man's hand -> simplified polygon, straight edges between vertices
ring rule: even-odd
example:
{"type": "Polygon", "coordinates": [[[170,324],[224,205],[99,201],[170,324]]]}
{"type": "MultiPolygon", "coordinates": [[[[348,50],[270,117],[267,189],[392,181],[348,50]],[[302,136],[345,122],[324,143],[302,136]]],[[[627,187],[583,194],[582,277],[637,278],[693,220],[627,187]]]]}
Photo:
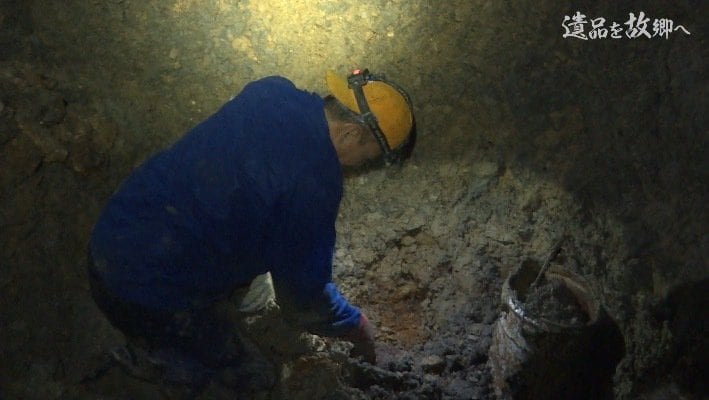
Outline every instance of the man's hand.
{"type": "Polygon", "coordinates": [[[359,325],[343,338],[346,340],[352,342],[354,346],[350,353],[350,357],[363,357],[364,360],[372,364],[376,364],[375,341],[375,333],[373,327],[364,314],[361,314],[359,325]]]}

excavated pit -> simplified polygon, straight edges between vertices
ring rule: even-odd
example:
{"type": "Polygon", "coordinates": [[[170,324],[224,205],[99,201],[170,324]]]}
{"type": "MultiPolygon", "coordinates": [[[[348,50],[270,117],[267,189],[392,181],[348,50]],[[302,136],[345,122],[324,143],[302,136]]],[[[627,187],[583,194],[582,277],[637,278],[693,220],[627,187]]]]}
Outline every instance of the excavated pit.
{"type": "Polygon", "coordinates": [[[523,298],[527,306],[566,325],[584,326],[580,337],[547,333],[529,337],[532,351],[508,383],[514,399],[565,398],[612,399],[701,399],[707,397],[707,279],[709,275],[707,117],[706,35],[709,9],[700,1],[596,2],[592,5],[553,1],[292,1],[117,0],[86,2],[8,0],[0,3],[0,344],[0,399],[189,399],[183,388],[137,379],[110,363],[109,351],[126,340],[102,315],[90,297],[85,261],[87,238],[103,204],[134,167],[213,112],[251,80],[276,73],[291,78],[299,87],[324,94],[324,71],[368,67],[402,84],[414,98],[418,129],[416,150],[403,166],[348,173],[338,221],[333,279],[352,302],[362,308],[377,328],[378,362],[375,366],[348,357],[349,344],[301,333],[283,320],[275,307],[236,321],[249,348],[249,363],[244,370],[222,372],[197,399],[504,399],[495,373],[496,328],[507,311],[501,298],[506,279],[521,265],[563,267],[584,278],[600,309],[597,320],[562,286],[539,280],[539,293],[523,298]],[[562,19],[577,12],[622,22],[642,11],[652,18],[669,18],[692,33],[673,32],[669,37],[586,41],[563,37],[562,19]]]}

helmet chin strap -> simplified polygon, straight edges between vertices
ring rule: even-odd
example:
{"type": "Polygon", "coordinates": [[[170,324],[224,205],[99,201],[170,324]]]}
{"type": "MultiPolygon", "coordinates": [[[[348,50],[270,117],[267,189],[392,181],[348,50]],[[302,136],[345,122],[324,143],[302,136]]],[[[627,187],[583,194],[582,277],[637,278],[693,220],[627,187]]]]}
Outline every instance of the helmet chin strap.
{"type": "Polygon", "coordinates": [[[376,116],[372,113],[365,96],[363,88],[369,81],[381,81],[386,83],[398,90],[403,96],[410,108],[411,102],[407,94],[399,87],[385,80],[384,76],[377,76],[369,73],[367,69],[362,70],[356,69],[348,77],[348,85],[354,92],[360,113],[358,117],[365,124],[370,128],[382,151],[384,160],[387,165],[398,164],[401,158],[401,149],[406,145],[410,138],[409,137],[399,146],[395,149],[391,149],[386,137],[382,132],[379,126],[376,116]]]}

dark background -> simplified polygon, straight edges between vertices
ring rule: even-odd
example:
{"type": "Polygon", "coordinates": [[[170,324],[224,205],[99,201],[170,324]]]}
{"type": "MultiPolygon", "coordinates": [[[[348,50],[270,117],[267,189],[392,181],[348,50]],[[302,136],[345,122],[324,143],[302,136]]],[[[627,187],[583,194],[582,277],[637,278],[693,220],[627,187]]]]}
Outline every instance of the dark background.
{"type": "MultiPolygon", "coordinates": [[[[300,87],[324,94],[324,73],[329,67],[343,74],[355,66],[383,72],[410,91],[416,106],[419,142],[411,160],[399,170],[377,171],[348,178],[341,212],[335,278],[357,303],[370,310],[380,328],[379,338],[413,360],[414,385],[407,387],[374,382],[384,390],[379,393],[343,372],[334,356],[320,353],[317,366],[342,379],[296,386],[284,376],[280,390],[260,393],[261,397],[322,398],[313,388],[321,384],[345,397],[437,396],[444,398],[485,398],[493,395],[485,357],[503,278],[527,256],[542,259],[562,231],[570,235],[581,261],[575,268],[590,280],[606,313],[623,338],[611,372],[613,398],[701,398],[706,393],[708,238],[707,75],[707,5],[702,1],[571,2],[565,1],[305,1],[301,2],[261,1],[1,1],[0,6],[0,345],[0,398],[154,398],[156,388],[116,372],[87,380],[110,347],[123,339],[99,314],[89,296],[83,252],[99,209],[134,166],[213,112],[250,80],[276,73],[290,78],[300,87]],[[622,24],[642,10],[650,19],[667,18],[686,27],[663,38],[581,40],[563,37],[562,18],[577,12],[622,24]],[[445,358],[451,350],[464,355],[466,362],[425,378],[422,365],[429,355],[445,358]]],[[[303,362],[299,353],[284,364],[303,362]]]]}

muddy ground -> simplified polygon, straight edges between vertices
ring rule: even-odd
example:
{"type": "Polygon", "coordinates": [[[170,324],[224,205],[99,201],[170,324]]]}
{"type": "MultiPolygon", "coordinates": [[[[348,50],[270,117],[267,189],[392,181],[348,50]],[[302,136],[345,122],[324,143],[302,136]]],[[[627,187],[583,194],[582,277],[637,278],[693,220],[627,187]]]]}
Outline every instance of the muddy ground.
{"type": "Polygon", "coordinates": [[[334,280],[377,326],[379,362],[376,367],[347,358],[347,344],[293,332],[273,308],[240,323],[255,353],[248,387],[230,389],[228,372],[213,382],[199,398],[316,399],[448,399],[537,398],[706,399],[708,254],[707,67],[707,8],[701,1],[595,2],[539,1],[278,1],[117,0],[83,1],[0,1],[0,351],[0,399],[179,398],[181,390],[133,378],[117,367],[106,368],[109,350],[125,339],[107,323],[90,298],[84,260],[88,235],[102,205],[131,169],[214,111],[249,81],[272,73],[287,76],[301,87],[324,94],[324,70],[364,67],[383,72],[409,90],[415,102],[419,138],[413,156],[402,168],[376,169],[349,175],[339,218],[334,280]],[[504,280],[522,265],[542,264],[563,252],[563,266],[583,277],[602,312],[596,322],[579,330],[526,335],[536,346],[517,372],[507,370],[504,384],[493,378],[499,343],[491,347],[499,323],[512,313],[500,297],[504,280]],[[562,19],[576,11],[624,24],[631,12],[671,20],[686,27],[664,38],[584,40],[563,37],[562,19]]]}

